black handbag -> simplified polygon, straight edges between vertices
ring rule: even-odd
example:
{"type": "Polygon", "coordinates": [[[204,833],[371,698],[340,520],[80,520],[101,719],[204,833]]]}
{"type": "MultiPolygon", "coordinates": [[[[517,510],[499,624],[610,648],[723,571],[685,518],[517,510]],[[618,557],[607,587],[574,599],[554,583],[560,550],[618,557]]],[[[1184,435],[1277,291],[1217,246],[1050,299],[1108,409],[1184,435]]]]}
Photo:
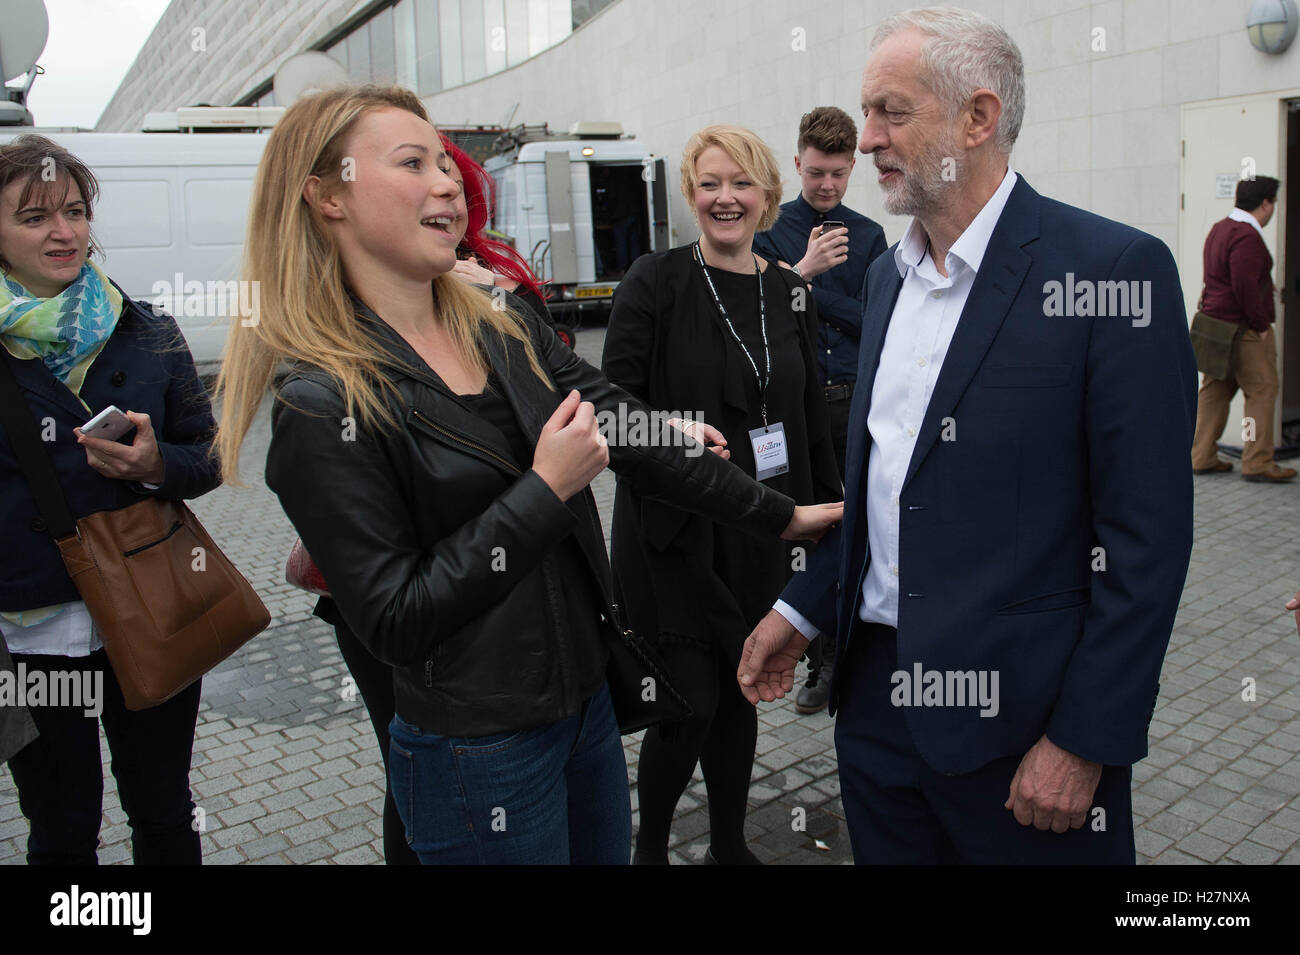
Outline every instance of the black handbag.
{"type": "Polygon", "coordinates": [[[615,615],[610,630],[613,636],[609,641],[610,655],[606,671],[606,678],[621,735],[633,734],[656,724],[678,722],[691,716],[693,712],[686,700],[670,683],[666,666],[652,646],[625,626],[621,618],[621,609],[617,603],[611,605],[615,615]]]}

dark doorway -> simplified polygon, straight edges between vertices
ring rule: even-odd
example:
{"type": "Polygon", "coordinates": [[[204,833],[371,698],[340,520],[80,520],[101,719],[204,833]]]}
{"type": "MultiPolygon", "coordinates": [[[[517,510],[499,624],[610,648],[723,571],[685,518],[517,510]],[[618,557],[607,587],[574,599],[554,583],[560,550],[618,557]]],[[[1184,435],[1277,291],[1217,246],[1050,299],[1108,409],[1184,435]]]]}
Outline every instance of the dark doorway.
{"type": "Polygon", "coordinates": [[[1287,149],[1280,199],[1285,209],[1285,231],[1280,237],[1285,274],[1279,282],[1282,300],[1282,347],[1280,376],[1282,423],[1281,451],[1293,451],[1300,442],[1300,101],[1294,100],[1288,103],[1287,122],[1287,149]]]}
{"type": "Polygon", "coordinates": [[[634,260],[649,249],[649,211],[647,207],[647,191],[641,165],[607,165],[594,163],[589,166],[590,172],[597,281],[618,281],[634,260]]]}

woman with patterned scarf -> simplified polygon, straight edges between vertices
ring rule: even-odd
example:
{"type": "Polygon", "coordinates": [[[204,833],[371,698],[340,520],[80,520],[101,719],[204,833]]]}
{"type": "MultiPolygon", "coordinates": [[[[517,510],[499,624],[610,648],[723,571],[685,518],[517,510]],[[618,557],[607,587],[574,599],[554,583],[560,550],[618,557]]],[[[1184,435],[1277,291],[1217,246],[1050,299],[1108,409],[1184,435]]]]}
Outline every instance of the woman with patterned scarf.
{"type": "MultiPolygon", "coordinates": [[[[73,516],[126,507],[148,494],[178,501],[199,496],[219,484],[219,465],[210,452],[215,425],[209,401],[174,319],[127,298],[88,256],[94,251],[89,230],[99,186],[88,166],[44,136],[25,135],[0,148],[0,357],[41,431],[73,516]],[[92,415],[112,405],[124,410],[134,428],[116,442],[85,436],[79,429],[92,415]]],[[[200,693],[198,682],[157,708],[128,712],[95,627],[35,503],[8,436],[0,432],[0,493],[5,501],[0,531],[6,545],[0,552],[0,669],[0,717],[0,756],[22,745],[8,762],[29,827],[29,863],[95,864],[102,810],[103,775],[98,737],[102,721],[137,864],[199,864],[201,852],[188,778],[200,693]],[[10,739],[19,695],[26,704],[39,735],[32,741],[10,739]],[[4,686],[23,691],[6,700],[4,686]]]]}

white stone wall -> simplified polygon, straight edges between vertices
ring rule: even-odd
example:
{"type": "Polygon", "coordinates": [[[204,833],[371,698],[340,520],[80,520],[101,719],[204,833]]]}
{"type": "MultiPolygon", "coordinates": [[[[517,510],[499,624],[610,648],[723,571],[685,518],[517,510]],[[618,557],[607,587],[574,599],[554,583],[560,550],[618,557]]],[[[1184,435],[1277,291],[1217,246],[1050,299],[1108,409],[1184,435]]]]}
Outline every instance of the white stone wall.
{"type": "MultiPolygon", "coordinates": [[[[858,119],[860,76],[873,26],[884,16],[923,0],[618,0],[559,44],[507,71],[425,99],[436,123],[498,123],[517,105],[514,122],[547,122],[559,130],[580,119],[616,119],[674,167],[688,135],[707,123],[728,121],[752,127],[773,147],[784,167],[787,199],[798,191],[792,160],[799,116],[815,105],[838,105],[858,119]],[[806,49],[795,51],[796,29],[803,31],[806,49]]],[[[1005,24],[1024,52],[1028,86],[1026,118],[1012,163],[1040,192],[1135,225],[1177,247],[1181,103],[1300,87],[1300,43],[1281,56],[1266,57],[1249,46],[1244,27],[1248,0],[967,0],[964,5],[1005,24]],[[1106,51],[1092,50],[1093,28],[1106,30],[1106,51]]],[[[276,66],[367,5],[363,0],[173,0],[96,127],[103,130],[137,129],[144,113],[196,102],[229,103],[271,75],[276,66]],[[190,49],[195,27],[205,29],[206,52],[190,49]]],[[[891,241],[900,235],[904,221],[884,215],[868,161],[861,157],[846,198],[849,205],[882,222],[891,241]]],[[[697,231],[673,180],[675,241],[688,241],[697,231]]]]}
{"type": "MultiPolygon", "coordinates": [[[[796,195],[798,184],[792,161],[799,117],[815,105],[837,105],[860,119],[859,82],[873,27],[885,15],[920,3],[911,0],[620,0],[555,47],[504,73],[425,99],[435,122],[497,122],[518,102],[515,122],[548,122],[556,129],[580,119],[615,119],[675,167],[686,138],[704,124],[725,121],[750,126],[775,149],[786,174],[786,199],[796,195]],[[806,51],[792,50],[792,30],[806,30],[806,51]]],[[[1250,0],[965,0],[964,5],[1003,23],[1021,47],[1027,71],[1027,115],[1012,163],[1040,192],[1137,226],[1160,237],[1176,251],[1179,204],[1180,105],[1185,102],[1300,87],[1300,42],[1282,56],[1264,56],[1249,46],[1244,27],[1250,0]],[[1105,29],[1106,51],[1092,51],[1095,27],[1105,29]]],[[[882,222],[891,241],[898,238],[906,222],[884,214],[868,161],[861,156],[845,201],[852,207],[882,222]]],[[[689,241],[697,232],[673,180],[675,241],[689,241]]]]}

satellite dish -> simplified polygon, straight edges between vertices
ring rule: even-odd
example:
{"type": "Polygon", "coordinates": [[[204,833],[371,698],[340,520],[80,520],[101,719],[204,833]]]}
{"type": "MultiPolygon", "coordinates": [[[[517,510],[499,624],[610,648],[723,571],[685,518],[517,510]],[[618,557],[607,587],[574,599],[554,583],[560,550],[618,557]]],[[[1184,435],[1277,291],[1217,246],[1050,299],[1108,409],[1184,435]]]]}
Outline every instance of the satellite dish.
{"type": "Polygon", "coordinates": [[[320,51],[310,51],[295,55],[284,62],[276,72],[272,82],[276,104],[287,107],[303,96],[349,83],[348,69],[333,58],[320,51]]]}
{"type": "Polygon", "coordinates": [[[49,19],[43,0],[5,0],[6,9],[0,31],[0,84],[29,72],[35,65],[45,47],[49,32],[49,19]]]}

